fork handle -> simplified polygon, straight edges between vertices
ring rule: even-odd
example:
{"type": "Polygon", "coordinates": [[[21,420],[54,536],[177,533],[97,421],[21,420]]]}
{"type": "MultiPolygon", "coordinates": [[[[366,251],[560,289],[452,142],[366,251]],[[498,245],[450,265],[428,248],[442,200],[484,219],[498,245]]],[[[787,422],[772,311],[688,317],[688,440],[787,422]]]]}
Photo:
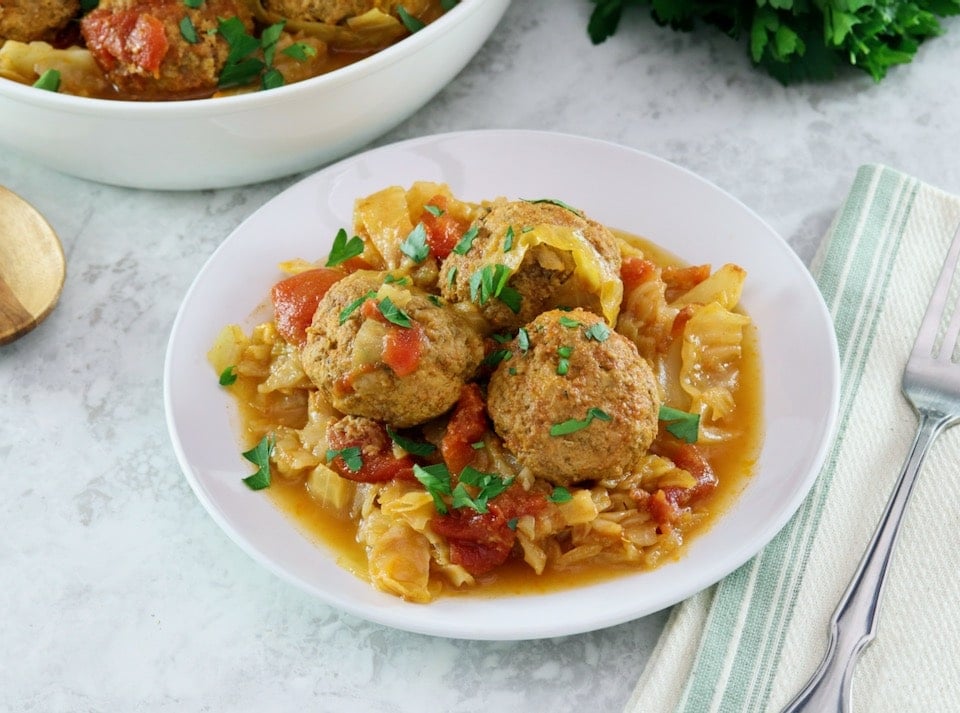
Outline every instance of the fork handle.
{"type": "Polygon", "coordinates": [[[952,421],[945,414],[920,412],[917,433],[882,517],[856,572],[831,619],[827,652],[819,667],[804,687],[781,713],[851,713],[851,686],[854,667],[860,653],[874,639],[880,601],[891,557],[906,507],[924,457],[939,433],[952,421]]]}

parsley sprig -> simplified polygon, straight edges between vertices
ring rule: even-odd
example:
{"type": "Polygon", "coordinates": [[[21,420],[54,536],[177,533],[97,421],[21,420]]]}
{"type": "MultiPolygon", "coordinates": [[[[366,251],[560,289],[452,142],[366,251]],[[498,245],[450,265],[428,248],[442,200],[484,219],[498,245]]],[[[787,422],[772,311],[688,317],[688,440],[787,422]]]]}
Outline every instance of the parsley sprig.
{"type": "Polygon", "coordinates": [[[688,443],[697,443],[699,433],[700,415],[673,408],[661,404],[658,415],[659,420],[664,422],[666,430],[676,437],[688,443]]]}
{"type": "Polygon", "coordinates": [[[690,31],[699,25],[712,25],[734,39],[746,43],[752,62],[784,84],[807,80],[823,80],[835,77],[844,66],[852,66],[868,73],[877,81],[881,81],[892,66],[911,62],[922,42],[942,33],[939,18],[960,13],[960,0],[859,0],[855,2],[810,2],[806,0],[762,0],[738,2],[692,2],[684,0],[592,0],[595,6],[586,29],[593,43],[600,43],[616,32],[624,9],[633,6],[650,5],[653,21],[676,30],[690,31]]]}
{"type": "Polygon", "coordinates": [[[271,478],[270,463],[270,457],[274,448],[275,440],[273,434],[267,434],[251,449],[242,453],[244,458],[256,466],[258,471],[242,480],[251,490],[260,490],[269,487],[271,478]]]}

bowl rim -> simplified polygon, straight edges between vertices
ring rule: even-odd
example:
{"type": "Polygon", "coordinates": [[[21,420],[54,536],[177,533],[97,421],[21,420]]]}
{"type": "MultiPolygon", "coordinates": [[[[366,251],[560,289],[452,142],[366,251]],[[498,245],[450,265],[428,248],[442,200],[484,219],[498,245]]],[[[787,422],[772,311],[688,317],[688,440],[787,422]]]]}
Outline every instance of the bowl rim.
{"type": "Polygon", "coordinates": [[[162,101],[145,101],[85,97],[42,90],[0,76],[0,99],[6,97],[39,107],[82,114],[111,115],[132,115],[138,117],[164,117],[177,116],[190,117],[209,116],[255,108],[269,104],[294,100],[302,95],[338,87],[375,73],[404,58],[420,51],[438,36],[466,22],[483,8],[502,3],[504,11],[511,0],[460,0],[457,4],[424,28],[369,56],[333,71],[266,91],[255,91],[217,98],[162,101]]]}

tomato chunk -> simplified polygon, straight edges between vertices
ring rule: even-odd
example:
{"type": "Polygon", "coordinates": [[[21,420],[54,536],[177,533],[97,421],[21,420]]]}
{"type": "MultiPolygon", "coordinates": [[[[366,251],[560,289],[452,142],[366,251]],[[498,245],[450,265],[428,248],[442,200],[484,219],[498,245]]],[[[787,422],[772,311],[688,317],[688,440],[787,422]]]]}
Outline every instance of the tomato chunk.
{"type": "Polygon", "coordinates": [[[447,212],[448,201],[444,195],[435,195],[427,204],[442,211],[438,216],[425,209],[419,220],[423,223],[427,235],[426,240],[432,255],[439,260],[445,259],[452,251],[469,227],[469,225],[447,212]]]}
{"type": "Polygon", "coordinates": [[[414,462],[412,458],[406,455],[400,458],[394,456],[390,439],[383,424],[369,419],[364,421],[364,428],[353,431],[339,429],[336,424],[327,430],[328,446],[338,454],[329,460],[328,466],[344,478],[352,481],[370,483],[379,483],[397,479],[416,481],[413,471],[414,462]],[[359,468],[353,459],[344,458],[343,451],[354,448],[359,449],[359,468]]]}
{"type": "Polygon", "coordinates": [[[310,325],[319,302],[333,284],[344,277],[344,272],[328,268],[318,268],[294,275],[275,284],[271,291],[271,297],[274,307],[275,321],[279,332],[286,341],[302,347],[306,339],[306,330],[310,325]]]}
{"type": "Polygon", "coordinates": [[[134,9],[115,11],[100,8],[89,13],[83,20],[84,33],[88,47],[98,62],[108,70],[114,68],[118,62],[135,65],[158,77],[161,64],[170,47],[163,22],[151,14],[134,9]]]}
{"type": "Polygon", "coordinates": [[[654,263],[646,259],[634,256],[624,257],[621,266],[621,279],[623,283],[625,295],[628,294],[639,285],[649,280],[654,276],[656,268],[654,263]]]}
{"type": "Polygon", "coordinates": [[[503,564],[510,555],[516,536],[502,516],[494,512],[480,513],[472,510],[460,508],[452,511],[446,515],[434,517],[431,523],[435,532],[445,537],[449,543],[451,561],[462,566],[475,577],[484,574],[503,564]]]}
{"type": "Polygon", "coordinates": [[[451,416],[441,443],[441,454],[451,474],[459,474],[473,459],[476,453],[472,444],[481,440],[488,429],[485,405],[480,387],[475,383],[469,383],[462,388],[458,401],[451,416]]]}
{"type": "Polygon", "coordinates": [[[410,327],[390,326],[384,341],[384,347],[382,355],[383,362],[394,371],[396,375],[402,377],[413,373],[418,368],[424,347],[425,332],[418,322],[412,322],[410,327]]]}

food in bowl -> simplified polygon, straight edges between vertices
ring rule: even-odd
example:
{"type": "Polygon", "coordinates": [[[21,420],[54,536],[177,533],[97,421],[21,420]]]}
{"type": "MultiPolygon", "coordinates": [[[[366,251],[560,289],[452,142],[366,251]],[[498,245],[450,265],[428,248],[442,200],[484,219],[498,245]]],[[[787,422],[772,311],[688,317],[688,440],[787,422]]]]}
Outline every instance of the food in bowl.
{"type": "Polygon", "coordinates": [[[324,74],[374,54],[431,23],[457,2],[450,0],[160,0],[75,0],[69,2],[6,0],[0,4],[0,77],[77,96],[132,100],[186,100],[272,88],[324,74]]]}
{"type": "Polygon", "coordinates": [[[444,184],[418,182],[407,188],[392,186],[355,201],[353,237],[341,229],[328,256],[316,263],[297,258],[281,264],[284,275],[271,290],[273,317],[246,334],[238,324],[224,327],[208,357],[242,413],[245,456],[257,469],[244,482],[273,496],[277,504],[338,551],[340,560],[379,589],[413,602],[428,602],[448,593],[540,591],[654,567],[681,555],[687,542],[717,519],[750,476],[762,439],[759,354],[751,318],[736,307],[747,274],[737,266],[684,265],[654,244],[609,228],[559,199],[496,199],[479,202],[461,200],[444,184]]]}

